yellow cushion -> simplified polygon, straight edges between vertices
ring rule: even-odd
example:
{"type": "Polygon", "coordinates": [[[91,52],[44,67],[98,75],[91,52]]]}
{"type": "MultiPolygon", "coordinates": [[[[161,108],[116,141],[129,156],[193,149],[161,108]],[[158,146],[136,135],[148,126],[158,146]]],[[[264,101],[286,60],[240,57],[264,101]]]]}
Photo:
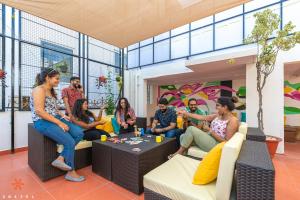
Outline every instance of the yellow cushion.
{"type": "Polygon", "coordinates": [[[193,184],[201,184],[199,185],[207,184],[213,181],[217,178],[220,161],[222,152],[222,149],[225,143],[226,142],[222,142],[214,147],[204,158],[200,163],[194,175],[193,182],[193,184]]]}
{"type": "Polygon", "coordinates": [[[102,117],[101,121],[105,122],[105,124],[96,126],[96,129],[98,129],[106,131],[108,133],[113,133],[114,131],[111,121],[111,118],[114,116],[104,116],[106,117],[102,117]]]}
{"type": "Polygon", "coordinates": [[[177,117],[177,125],[179,129],[183,129],[183,118],[181,117],[177,117]]]}

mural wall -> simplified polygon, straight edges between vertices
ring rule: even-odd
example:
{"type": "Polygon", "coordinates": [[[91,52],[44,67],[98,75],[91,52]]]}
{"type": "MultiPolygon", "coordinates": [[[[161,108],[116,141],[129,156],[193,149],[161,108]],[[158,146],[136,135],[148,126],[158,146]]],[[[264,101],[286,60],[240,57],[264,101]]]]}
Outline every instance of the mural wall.
{"type": "Polygon", "coordinates": [[[209,113],[215,112],[215,107],[217,99],[220,97],[221,90],[229,91],[232,92],[232,96],[238,96],[240,101],[237,105],[239,110],[245,110],[245,94],[246,96],[245,80],[232,80],[232,88],[227,86],[223,86],[220,81],[200,83],[195,83],[191,84],[189,83],[181,85],[167,85],[159,87],[159,98],[163,97],[168,99],[171,105],[177,107],[183,107],[188,105],[188,99],[192,98],[196,98],[198,106],[209,113]]]}
{"type": "Polygon", "coordinates": [[[284,86],[285,105],[284,110],[285,114],[286,122],[287,125],[298,126],[300,126],[300,77],[290,76],[291,77],[286,77],[286,80],[284,86]]]}

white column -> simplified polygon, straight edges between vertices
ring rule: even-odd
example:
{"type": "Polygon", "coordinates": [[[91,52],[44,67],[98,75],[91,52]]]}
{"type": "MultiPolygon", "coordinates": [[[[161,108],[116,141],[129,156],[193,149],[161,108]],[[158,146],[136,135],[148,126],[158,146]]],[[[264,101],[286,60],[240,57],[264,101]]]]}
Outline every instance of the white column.
{"type": "MultiPolygon", "coordinates": [[[[284,110],[283,112],[284,104],[284,98],[283,91],[284,79],[283,62],[277,62],[274,70],[272,74],[268,77],[267,82],[263,91],[263,97],[264,127],[264,131],[266,135],[270,135],[278,137],[284,139],[284,110]]],[[[258,105],[258,95],[256,89],[256,71],[255,64],[248,64],[246,70],[246,86],[247,90],[246,97],[246,102],[247,122],[250,127],[258,127],[257,119],[258,105]]],[[[283,141],[278,145],[277,153],[284,153],[284,143],[283,141]]]]}
{"type": "Polygon", "coordinates": [[[258,127],[257,117],[258,107],[258,97],[256,89],[256,68],[254,63],[250,64],[247,64],[246,67],[246,121],[249,127],[258,127]]]}

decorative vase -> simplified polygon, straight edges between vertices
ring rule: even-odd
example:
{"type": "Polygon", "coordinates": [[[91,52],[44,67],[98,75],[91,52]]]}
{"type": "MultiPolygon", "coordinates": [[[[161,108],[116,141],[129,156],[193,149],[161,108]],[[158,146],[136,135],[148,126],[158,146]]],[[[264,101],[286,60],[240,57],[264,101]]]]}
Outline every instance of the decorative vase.
{"type": "Polygon", "coordinates": [[[283,141],[282,140],[281,138],[273,136],[266,136],[266,142],[269,152],[270,155],[272,159],[273,159],[277,149],[279,142],[283,141]]]}

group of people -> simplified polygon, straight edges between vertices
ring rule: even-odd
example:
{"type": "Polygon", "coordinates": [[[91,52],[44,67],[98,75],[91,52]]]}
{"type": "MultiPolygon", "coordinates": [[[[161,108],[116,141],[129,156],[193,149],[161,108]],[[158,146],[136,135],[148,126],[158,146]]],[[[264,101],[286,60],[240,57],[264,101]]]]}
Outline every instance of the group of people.
{"type": "MultiPolygon", "coordinates": [[[[66,110],[65,113],[60,111],[57,102],[57,95],[54,88],[58,86],[60,79],[60,75],[58,71],[52,68],[44,68],[36,77],[36,83],[30,99],[30,105],[34,127],[42,134],[50,138],[59,144],[63,144],[64,148],[58,158],[51,163],[53,166],[58,168],[67,172],[65,179],[70,181],[79,182],[84,181],[85,177],[76,173],[74,166],[74,155],[75,147],[82,139],[87,140],[92,140],[99,139],[104,134],[109,137],[110,135],[103,130],[96,129],[96,126],[106,123],[101,121],[103,111],[106,107],[105,106],[101,107],[98,115],[97,116],[92,112],[88,110],[88,102],[85,98],[83,89],[80,83],[79,77],[72,77],[70,80],[70,86],[62,90],[62,98],[64,102],[66,110]]],[[[117,121],[121,127],[120,132],[121,133],[131,132],[136,119],[133,109],[132,110],[126,98],[121,98],[118,103],[116,113],[117,121]]]]}
{"type": "MultiPolygon", "coordinates": [[[[81,86],[79,77],[72,77],[70,80],[70,86],[64,89],[61,94],[66,109],[65,113],[60,111],[57,104],[57,95],[54,88],[58,86],[60,80],[60,76],[58,71],[52,68],[45,68],[36,76],[36,83],[31,95],[30,104],[34,126],[40,133],[50,138],[59,144],[63,144],[64,148],[60,155],[51,163],[51,165],[67,172],[65,176],[66,180],[77,182],[85,181],[85,177],[80,175],[75,171],[74,164],[74,155],[75,147],[82,139],[89,140],[99,139],[103,134],[111,136],[103,130],[96,129],[96,126],[106,123],[101,121],[103,111],[107,106],[101,106],[98,116],[88,110],[88,102],[84,95],[83,87],[81,86]]],[[[169,156],[170,159],[176,154],[184,154],[191,144],[196,144],[203,150],[208,151],[218,143],[224,141],[229,140],[238,129],[239,121],[232,113],[234,106],[234,101],[230,98],[222,97],[218,99],[216,108],[218,112],[212,115],[206,115],[205,112],[197,108],[197,103],[196,99],[190,99],[187,108],[177,112],[173,109],[168,107],[168,100],[164,98],[160,99],[158,103],[159,108],[156,112],[150,129],[146,130],[148,134],[158,135],[163,134],[167,137],[176,137],[180,149],[174,154],[169,156]],[[182,115],[185,122],[183,130],[177,128],[177,115],[182,115]],[[207,125],[210,121],[210,126],[207,125]]],[[[115,115],[120,128],[119,134],[129,133],[133,132],[136,121],[135,113],[126,98],[120,98],[117,105],[115,115]]]]}

